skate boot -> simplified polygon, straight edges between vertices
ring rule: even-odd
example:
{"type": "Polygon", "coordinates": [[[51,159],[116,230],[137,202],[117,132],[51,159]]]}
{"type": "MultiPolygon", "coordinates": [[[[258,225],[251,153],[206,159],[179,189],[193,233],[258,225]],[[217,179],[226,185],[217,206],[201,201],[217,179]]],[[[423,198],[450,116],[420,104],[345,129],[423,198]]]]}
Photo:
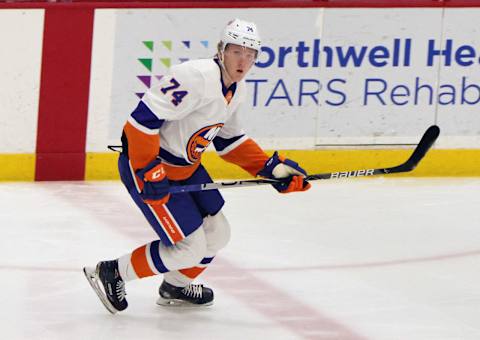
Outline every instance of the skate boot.
{"type": "Polygon", "coordinates": [[[165,281],[164,280],[159,289],[159,298],[156,303],[163,306],[208,306],[213,304],[214,295],[212,289],[205,287],[200,284],[191,284],[185,287],[177,287],[170,284],[165,281]]]}
{"type": "Polygon", "coordinates": [[[95,269],[86,267],[83,269],[85,276],[101,301],[108,311],[114,314],[119,311],[125,310],[128,306],[128,304],[125,298],[126,293],[125,288],[125,284],[120,275],[118,269],[118,263],[117,259],[112,261],[103,261],[98,263],[95,269]]]}

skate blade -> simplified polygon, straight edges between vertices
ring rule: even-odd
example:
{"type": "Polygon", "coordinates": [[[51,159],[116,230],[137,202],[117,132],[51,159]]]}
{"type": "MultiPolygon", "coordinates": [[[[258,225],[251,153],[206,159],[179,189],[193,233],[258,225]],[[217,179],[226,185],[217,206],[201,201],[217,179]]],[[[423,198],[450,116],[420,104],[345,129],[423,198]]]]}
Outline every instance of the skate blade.
{"type": "Polygon", "coordinates": [[[102,303],[109,312],[115,315],[118,311],[110,302],[103,291],[100,287],[99,283],[99,279],[95,269],[93,268],[88,267],[84,267],[83,270],[85,276],[91,286],[95,292],[102,303]]]}
{"type": "Polygon", "coordinates": [[[165,307],[183,307],[196,308],[209,306],[213,305],[213,301],[203,304],[195,304],[187,301],[176,299],[167,299],[160,297],[159,297],[156,302],[158,306],[159,305],[165,307]]]}

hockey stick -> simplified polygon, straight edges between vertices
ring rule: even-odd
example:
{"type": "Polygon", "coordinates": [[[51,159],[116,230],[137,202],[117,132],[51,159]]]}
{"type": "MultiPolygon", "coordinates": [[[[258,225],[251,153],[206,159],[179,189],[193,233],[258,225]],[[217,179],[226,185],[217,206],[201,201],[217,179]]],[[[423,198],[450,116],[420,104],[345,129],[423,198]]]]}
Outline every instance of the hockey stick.
{"type": "MultiPolygon", "coordinates": [[[[340,178],[360,177],[380,175],[408,172],[413,170],[423,158],[439,136],[440,130],[438,126],[432,124],[426,131],[413,152],[407,161],[397,166],[386,168],[353,170],[353,171],[316,174],[306,176],[305,180],[309,181],[316,180],[324,180],[340,178]]],[[[280,182],[280,180],[268,179],[254,179],[248,180],[209,183],[185,185],[173,186],[170,187],[170,193],[176,193],[228,188],[253,186],[270,184],[280,182]]]]}

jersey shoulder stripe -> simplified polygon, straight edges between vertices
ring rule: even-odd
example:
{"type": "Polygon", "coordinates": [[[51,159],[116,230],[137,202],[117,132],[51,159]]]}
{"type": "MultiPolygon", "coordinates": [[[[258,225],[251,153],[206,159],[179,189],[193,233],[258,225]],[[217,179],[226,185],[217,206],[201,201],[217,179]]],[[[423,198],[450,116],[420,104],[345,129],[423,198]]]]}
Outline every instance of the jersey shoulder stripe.
{"type": "Polygon", "coordinates": [[[160,119],[148,108],[143,101],[140,101],[135,110],[132,112],[131,116],[135,121],[137,123],[143,127],[152,130],[156,130],[157,132],[164,122],[164,120],[160,119]]]}
{"type": "Polygon", "coordinates": [[[217,135],[213,141],[215,148],[217,152],[221,152],[233,144],[240,139],[246,135],[244,134],[230,138],[223,138],[217,135]]]}

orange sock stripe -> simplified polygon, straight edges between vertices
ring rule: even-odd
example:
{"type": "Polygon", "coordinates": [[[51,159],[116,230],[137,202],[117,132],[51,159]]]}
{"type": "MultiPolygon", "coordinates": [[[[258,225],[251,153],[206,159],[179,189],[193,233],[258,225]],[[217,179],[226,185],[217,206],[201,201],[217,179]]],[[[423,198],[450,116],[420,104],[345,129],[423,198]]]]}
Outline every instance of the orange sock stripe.
{"type": "Polygon", "coordinates": [[[207,267],[191,267],[193,268],[188,268],[179,270],[179,272],[191,279],[194,279],[200,275],[206,268],[207,267]]]}
{"type": "Polygon", "coordinates": [[[148,246],[144,245],[134,250],[131,256],[131,263],[133,267],[135,272],[139,278],[142,278],[151,276],[156,275],[151,269],[148,263],[146,251],[147,247],[148,246]]]}
{"type": "Polygon", "coordinates": [[[167,210],[168,208],[164,205],[149,205],[151,209],[154,213],[159,223],[173,244],[177,243],[185,238],[183,232],[167,210]]]}

